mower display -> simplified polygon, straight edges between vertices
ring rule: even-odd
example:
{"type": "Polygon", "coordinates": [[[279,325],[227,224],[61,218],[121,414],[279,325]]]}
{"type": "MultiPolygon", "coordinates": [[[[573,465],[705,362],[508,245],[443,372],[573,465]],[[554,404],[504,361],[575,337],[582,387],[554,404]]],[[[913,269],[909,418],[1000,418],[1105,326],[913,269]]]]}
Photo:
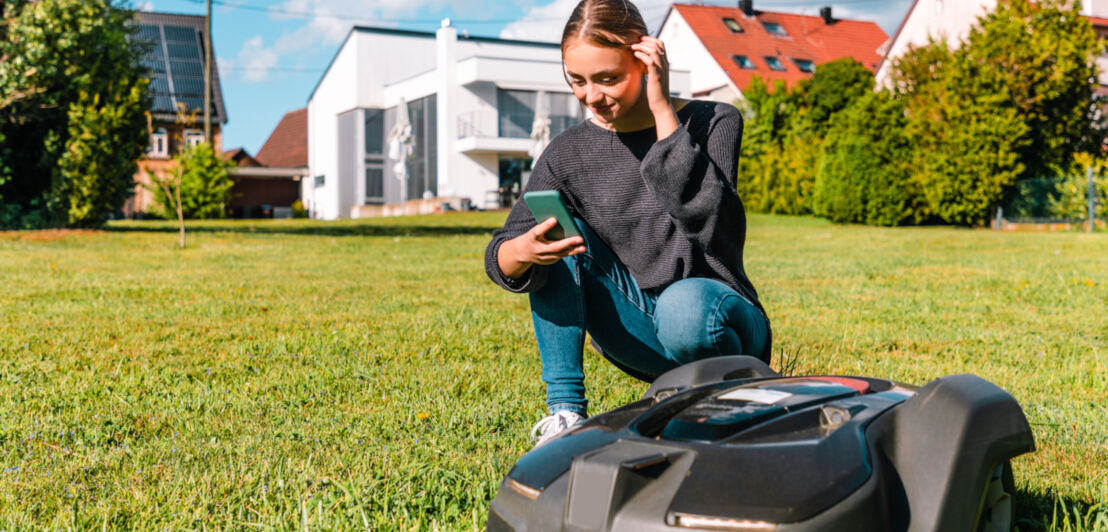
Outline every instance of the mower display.
{"type": "Polygon", "coordinates": [[[863,530],[949,531],[1008,530],[1011,524],[1012,458],[1035,449],[1031,431],[1018,403],[1001,388],[971,374],[943,377],[918,388],[879,378],[836,376],[783,377],[757,359],[745,356],[711,358],[674,369],[656,379],[641,400],[594,417],[526,453],[508,473],[489,509],[488,531],[639,531],[722,530],[726,531],[863,530]]]}

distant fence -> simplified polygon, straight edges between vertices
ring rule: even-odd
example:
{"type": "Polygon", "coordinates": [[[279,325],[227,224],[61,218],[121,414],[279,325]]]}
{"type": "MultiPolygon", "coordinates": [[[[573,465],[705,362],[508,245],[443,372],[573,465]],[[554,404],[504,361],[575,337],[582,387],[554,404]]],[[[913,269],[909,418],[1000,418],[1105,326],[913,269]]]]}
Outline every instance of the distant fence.
{"type": "Polygon", "coordinates": [[[1010,199],[997,208],[992,226],[998,230],[1063,230],[1088,229],[1090,224],[1089,197],[1091,192],[1093,204],[1093,227],[1104,227],[1108,221],[1104,216],[1103,199],[1105,195],[1103,179],[1096,175],[1090,188],[1088,176],[1075,177],[1048,177],[1024,179],[1018,182],[1010,199]]]}

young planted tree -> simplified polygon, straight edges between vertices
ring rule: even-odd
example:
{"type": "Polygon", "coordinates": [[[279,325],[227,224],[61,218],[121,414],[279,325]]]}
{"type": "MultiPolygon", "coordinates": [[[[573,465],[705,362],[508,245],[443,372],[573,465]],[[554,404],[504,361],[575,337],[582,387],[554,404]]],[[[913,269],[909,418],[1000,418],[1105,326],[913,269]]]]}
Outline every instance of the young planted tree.
{"type": "MultiPolygon", "coordinates": [[[[218,155],[210,143],[202,142],[194,146],[184,148],[174,158],[173,169],[167,173],[146,174],[151,184],[145,186],[153,192],[157,213],[166,218],[177,218],[179,226],[179,246],[185,248],[185,219],[216,218],[225,217],[233,182],[228,171],[234,165],[218,155]]],[[[196,112],[187,113],[182,105],[177,114],[178,123],[188,126],[196,122],[196,112]]],[[[152,121],[148,114],[148,129],[152,130],[152,121]]]]}
{"type": "Polygon", "coordinates": [[[0,168],[8,169],[0,175],[0,227],[17,228],[54,226],[97,227],[122,206],[131,191],[137,161],[145,149],[144,112],[149,106],[145,73],[139,65],[141,46],[129,38],[132,30],[127,24],[133,14],[106,0],[5,1],[0,26],[0,90],[0,168]]]}

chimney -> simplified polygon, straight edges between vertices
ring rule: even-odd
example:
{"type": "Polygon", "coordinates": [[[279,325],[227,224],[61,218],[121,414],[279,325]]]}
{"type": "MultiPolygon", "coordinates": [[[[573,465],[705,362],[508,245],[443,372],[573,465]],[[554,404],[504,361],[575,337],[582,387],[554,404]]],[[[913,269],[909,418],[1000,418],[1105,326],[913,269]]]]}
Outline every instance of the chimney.
{"type": "Polygon", "coordinates": [[[835,22],[835,21],[832,15],[832,7],[828,6],[820,8],[820,14],[825,24],[829,25],[835,22]]]}
{"type": "Polygon", "coordinates": [[[755,16],[755,12],[753,6],[753,0],[740,0],[739,5],[740,11],[741,9],[745,16],[750,17],[755,16]]]}

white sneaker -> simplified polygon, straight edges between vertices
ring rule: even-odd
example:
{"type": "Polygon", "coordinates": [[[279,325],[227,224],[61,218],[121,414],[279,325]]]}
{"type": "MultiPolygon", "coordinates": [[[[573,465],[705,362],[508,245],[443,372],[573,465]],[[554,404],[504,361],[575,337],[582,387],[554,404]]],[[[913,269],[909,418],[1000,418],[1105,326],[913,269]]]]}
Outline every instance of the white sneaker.
{"type": "Polygon", "coordinates": [[[562,410],[554,413],[538,422],[532,429],[532,439],[536,440],[536,447],[541,445],[564,431],[582,423],[584,421],[584,417],[574,412],[562,410]]]}

